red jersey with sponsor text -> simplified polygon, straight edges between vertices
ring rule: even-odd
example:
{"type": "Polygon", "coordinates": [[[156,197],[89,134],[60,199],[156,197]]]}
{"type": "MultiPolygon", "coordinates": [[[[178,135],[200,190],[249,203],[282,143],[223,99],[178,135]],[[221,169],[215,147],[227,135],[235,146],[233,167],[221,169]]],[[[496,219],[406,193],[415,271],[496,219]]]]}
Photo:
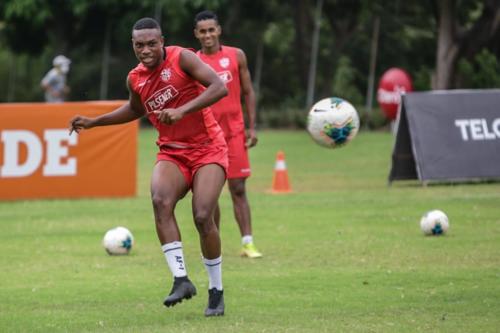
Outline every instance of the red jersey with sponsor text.
{"type": "Polygon", "coordinates": [[[157,143],[159,146],[194,147],[208,144],[215,141],[224,140],[222,131],[215,119],[210,108],[206,108],[187,114],[175,124],[169,125],[160,122],[152,111],[170,108],[178,108],[201,94],[205,88],[181,69],[179,62],[181,52],[184,48],[177,46],[169,46],[165,48],[166,56],[162,63],[156,69],[149,69],[141,63],[129,72],[128,77],[132,90],[139,94],[149,119],[159,132],[157,143]]]}
{"type": "Polygon", "coordinates": [[[219,51],[214,54],[205,54],[199,51],[197,53],[201,60],[213,68],[225,84],[229,94],[211,106],[215,117],[219,123],[226,137],[231,137],[244,131],[244,122],[241,104],[241,93],[239,67],[237,56],[237,48],[221,45],[219,51]]]}

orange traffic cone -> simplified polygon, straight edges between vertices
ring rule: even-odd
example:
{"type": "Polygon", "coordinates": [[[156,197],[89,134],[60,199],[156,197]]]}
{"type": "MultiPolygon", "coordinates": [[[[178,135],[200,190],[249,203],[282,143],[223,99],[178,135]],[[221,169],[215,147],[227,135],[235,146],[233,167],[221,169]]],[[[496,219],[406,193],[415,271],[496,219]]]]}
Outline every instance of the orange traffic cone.
{"type": "Polygon", "coordinates": [[[271,193],[291,193],[291,188],[289,183],[288,174],[285,161],[285,155],[283,151],[278,151],[276,158],[276,160],[273,178],[272,185],[271,193]]]}

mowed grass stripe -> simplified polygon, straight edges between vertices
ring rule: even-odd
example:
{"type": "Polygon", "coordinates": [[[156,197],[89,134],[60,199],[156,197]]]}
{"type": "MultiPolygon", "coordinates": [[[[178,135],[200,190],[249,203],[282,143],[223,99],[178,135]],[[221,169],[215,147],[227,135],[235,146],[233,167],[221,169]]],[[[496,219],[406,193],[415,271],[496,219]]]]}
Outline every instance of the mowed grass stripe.
{"type": "Polygon", "coordinates": [[[197,234],[192,221],[189,197],[178,205],[177,218],[181,227],[188,271],[198,290],[197,297],[167,310],[161,303],[171,287],[171,279],[155,234],[149,191],[149,181],[155,157],[155,131],[141,128],[139,140],[138,196],[133,198],[0,202],[0,332],[430,332],[497,332],[500,325],[500,183],[489,183],[421,186],[418,182],[402,182],[387,186],[393,140],[391,133],[379,132],[362,133],[345,148],[330,150],[319,147],[302,131],[262,131],[258,147],[251,150],[252,176],[248,181],[255,241],[265,258],[249,261],[239,257],[240,239],[227,189],[221,195],[223,256],[226,315],[221,318],[204,319],[203,313],[207,300],[207,276],[201,261],[197,234]],[[137,243],[128,257],[109,257],[100,245],[106,230],[118,225],[127,226],[133,233],[137,243]],[[451,223],[449,234],[439,238],[422,236],[418,222],[424,212],[436,208],[446,211],[451,223]],[[285,195],[269,194],[277,150],[284,150],[293,193],[285,195]]]}

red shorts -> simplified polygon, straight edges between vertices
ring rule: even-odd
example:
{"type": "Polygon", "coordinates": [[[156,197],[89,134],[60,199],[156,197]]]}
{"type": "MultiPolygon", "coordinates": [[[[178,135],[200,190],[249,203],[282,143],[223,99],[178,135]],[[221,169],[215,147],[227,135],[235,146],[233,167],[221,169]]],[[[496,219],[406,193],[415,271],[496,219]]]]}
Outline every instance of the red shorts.
{"type": "Polygon", "coordinates": [[[228,149],[228,155],[229,165],[227,175],[228,179],[242,178],[246,178],[250,176],[251,172],[248,154],[248,149],[245,145],[246,141],[246,137],[244,132],[232,137],[225,137],[227,143],[228,149]]]}
{"type": "Polygon", "coordinates": [[[170,161],[176,164],[184,176],[189,188],[191,188],[194,175],[195,175],[199,168],[209,164],[217,164],[221,166],[226,174],[228,174],[228,169],[227,146],[223,144],[219,144],[215,145],[205,145],[194,148],[175,148],[166,146],[162,146],[157,155],[157,161],[170,161]]]}

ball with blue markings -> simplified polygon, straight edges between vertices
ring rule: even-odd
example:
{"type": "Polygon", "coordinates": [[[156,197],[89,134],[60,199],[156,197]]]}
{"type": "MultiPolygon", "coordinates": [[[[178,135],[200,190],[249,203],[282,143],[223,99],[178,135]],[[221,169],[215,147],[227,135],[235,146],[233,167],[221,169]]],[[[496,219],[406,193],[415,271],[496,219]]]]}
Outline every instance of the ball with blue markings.
{"type": "Polygon", "coordinates": [[[342,147],[354,139],[358,132],[360,123],[358,114],[355,108],[347,101],[341,98],[335,97],[331,97],[320,100],[312,106],[309,112],[307,122],[307,129],[310,135],[315,142],[324,147],[331,148],[337,148],[342,147]]]}
{"type": "Polygon", "coordinates": [[[420,225],[422,232],[426,235],[432,235],[437,236],[444,235],[448,231],[449,227],[449,220],[446,214],[442,211],[437,209],[429,211],[423,215],[420,221],[420,225]]]}
{"type": "Polygon", "coordinates": [[[131,251],[134,244],[134,238],[131,232],[125,227],[120,226],[114,228],[107,231],[103,239],[103,245],[106,251],[110,255],[123,255],[127,254],[131,251]]]}

